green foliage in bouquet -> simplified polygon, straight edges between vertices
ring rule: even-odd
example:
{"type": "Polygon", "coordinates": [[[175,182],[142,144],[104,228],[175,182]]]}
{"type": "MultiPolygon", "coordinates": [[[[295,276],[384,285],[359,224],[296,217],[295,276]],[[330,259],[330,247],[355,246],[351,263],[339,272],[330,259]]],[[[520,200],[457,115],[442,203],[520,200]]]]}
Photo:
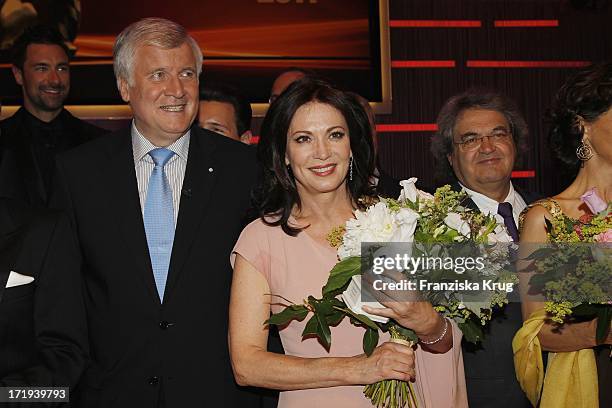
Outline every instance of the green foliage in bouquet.
{"type": "MultiPolygon", "coordinates": [[[[402,194],[398,200],[380,198],[364,211],[357,211],[354,219],[347,221],[346,225],[335,229],[327,237],[331,245],[338,248],[339,261],[330,272],[327,283],[323,286],[320,299],[310,295],[299,305],[284,299],[289,303],[282,312],[272,315],[265,323],[282,326],[293,320],[303,321],[311,313],[302,334],[303,338],[315,336],[328,351],[331,345],[331,328],[337,325],[347,316],[351,323],[364,329],[363,350],[368,357],[378,345],[380,331],[389,332],[392,339],[397,339],[405,344],[415,345],[419,340],[414,331],[403,327],[392,320],[385,324],[375,322],[365,315],[357,313],[350,309],[339,296],[348,288],[354,275],[362,274],[362,262],[366,269],[372,262],[373,254],[361,254],[361,242],[411,242],[423,244],[427,248],[440,244],[454,244],[464,242],[485,245],[512,241],[505,231],[501,230],[494,217],[464,207],[460,204],[467,198],[466,193],[453,191],[449,186],[440,187],[433,196],[418,190],[413,186],[416,179],[410,179],[404,186],[402,194]]],[[[453,319],[462,331],[465,339],[476,344],[483,339],[483,327],[490,319],[494,308],[508,302],[504,293],[493,293],[487,301],[466,302],[450,293],[442,294],[430,293],[424,295],[443,316],[453,319]]],[[[366,387],[364,393],[378,408],[416,407],[417,399],[412,384],[396,380],[384,380],[366,387]]],[[[499,255],[499,263],[507,262],[507,255],[499,255]]],[[[414,251],[426,251],[415,244],[414,251]]],[[[511,281],[513,276],[501,277],[511,281]]],[[[444,276],[436,276],[437,279],[444,280],[444,276]]]]}
{"type": "Polygon", "coordinates": [[[550,315],[551,320],[560,325],[568,321],[578,321],[598,319],[596,338],[598,342],[603,342],[609,332],[612,320],[612,307],[610,303],[612,290],[612,244],[609,239],[612,235],[612,204],[608,204],[607,208],[597,214],[584,216],[579,219],[573,219],[557,212],[551,221],[546,219],[546,229],[550,244],[536,250],[526,259],[534,262],[529,270],[538,271],[529,279],[530,291],[543,294],[546,298],[545,309],[550,315]]]}

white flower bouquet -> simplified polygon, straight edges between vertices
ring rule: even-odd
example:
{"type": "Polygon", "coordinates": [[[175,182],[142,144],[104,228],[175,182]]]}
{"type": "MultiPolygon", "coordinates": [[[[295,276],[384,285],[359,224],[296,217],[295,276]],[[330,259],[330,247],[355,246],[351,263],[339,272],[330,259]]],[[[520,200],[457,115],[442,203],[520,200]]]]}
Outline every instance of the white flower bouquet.
{"type": "MultiPolygon", "coordinates": [[[[331,245],[337,248],[339,261],[331,271],[327,282],[323,288],[321,299],[310,296],[301,304],[288,304],[282,312],[272,315],[267,324],[283,325],[294,319],[301,320],[312,314],[302,335],[316,335],[327,349],[331,343],[330,327],[339,324],[345,317],[349,317],[351,322],[365,329],[363,341],[364,352],[369,356],[378,344],[380,331],[389,332],[392,339],[413,345],[419,342],[416,334],[411,330],[401,326],[392,320],[377,319],[372,315],[368,315],[360,309],[361,302],[355,301],[355,294],[361,292],[360,281],[364,263],[371,267],[373,257],[379,256],[386,251],[385,243],[412,243],[404,246],[407,257],[422,257],[433,254],[437,256],[452,255],[447,251],[456,244],[467,243],[480,248],[480,252],[486,259],[487,269],[479,273],[489,274],[495,282],[515,282],[514,274],[504,272],[508,264],[508,246],[495,244],[512,242],[503,225],[499,225],[494,217],[463,207],[462,202],[466,197],[466,193],[452,191],[449,185],[439,188],[433,196],[416,188],[416,177],[401,182],[403,189],[398,200],[380,198],[370,203],[364,211],[355,211],[355,217],[330,233],[328,239],[331,245]],[[363,243],[380,243],[380,248],[362,254],[363,243]]],[[[482,326],[490,319],[493,307],[507,303],[506,292],[502,290],[482,292],[472,298],[456,290],[432,290],[421,293],[443,316],[454,319],[468,341],[477,342],[483,338],[482,326]]],[[[417,407],[417,398],[411,384],[396,380],[385,380],[365,387],[364,392],[376,407],[394,408],[399,407],[417,407]]],[[[410,278],[435,275],[437,281],[454,280],[457,276],[455,271],[423,270],[410,278]]]]}

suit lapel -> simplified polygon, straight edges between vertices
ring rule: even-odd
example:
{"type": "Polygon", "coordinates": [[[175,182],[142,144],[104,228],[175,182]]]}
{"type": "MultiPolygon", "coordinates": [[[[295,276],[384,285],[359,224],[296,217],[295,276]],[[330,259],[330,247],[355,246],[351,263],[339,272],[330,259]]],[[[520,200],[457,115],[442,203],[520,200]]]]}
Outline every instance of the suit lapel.
{"type": "Polygon", "coordinates": [[[0,202],[0,292],[0,303],[2,298],[10,272],[14,268],[14,264],[18,253],[21,247],[21,242],[22,228],[17,223],[17,216],[8,203],[4,200],[0,202]]]}
{"type": "Polygon", "coordinates": [[[107,178],[109,205],[114,218],[118,223],[122,238],[132,261],[136,267],[136,271],[140,274],[147,289],[154,300],[159,304],[159,296],[156,288],[147,244],[138,191],[130,133],[129,129],[119,135],[109,137],[116,137],[116,143],[109,152],[109,159],[107,178]]]}
{"type": "MultiPolygon", "coordinates": [[[[480,211],[478,207],[469,195],[466,195],[466,198],[463,200],[461,204],[465,207],[476,211],[480,211]]],[[[450,185],[452,190],[457,192],[461,192],[463,189],[459,182],[456,181],[450,185]]]]}
{"type": "Polygon", "coordinates": [[[165,292],[165,302],[169,299],[178,282],[185,263],[198,232],[201,221],[210,199],[215,180],[215,165],[213,154],[215,147],[213,140],[196,126],[191,128],[191,136],[186,170],[183,184],[178,217],[168,277],[165,292]]]}
{"type": "Polygon", "coordinates": [[[2,300],[3,294],[11,271],[14,267],[13,265],[20,246],[17,234],[13,234],[13,236],[0,238],[0,303],[2,300]]]}
{"type": "MultiPolygon", "coordinates": [[[[15,114],[15,118],[10,131],[10,146],[9,151],[12,149],[17,169],[13,183],[18,184],[13,188],[19,191],[21,185],[23,192],[26,196],[29,203],[36,206],[42,206],[46,205],[46,193],[42,179],[39,174],[38,167],[34,157],[34,152],[32,151],[31,136],[29,132],[29,128],[25,123],[25,117],[26,113],[24,108],[20,108],[15,114]]],[[[21,197],[12,197],[15,198],[23,198],[21,197]]]]}

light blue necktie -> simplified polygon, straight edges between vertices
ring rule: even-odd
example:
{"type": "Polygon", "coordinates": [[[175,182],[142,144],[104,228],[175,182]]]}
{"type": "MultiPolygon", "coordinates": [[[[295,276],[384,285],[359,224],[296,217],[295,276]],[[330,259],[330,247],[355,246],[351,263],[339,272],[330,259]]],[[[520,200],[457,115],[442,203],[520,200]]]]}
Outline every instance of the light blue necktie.
{"type": "Polygon", "coordinates": [[[172,193],[165,173],[164,166],[174,154],[173,151],[163,148],[157,148],[149,152],[150,157],[154,160],[155,166],[150,176],[144,210],[144,223],[151,262],[155,281],[160,299],[163,303],[165,289],[172,249],[175,230],[172,193]]]}

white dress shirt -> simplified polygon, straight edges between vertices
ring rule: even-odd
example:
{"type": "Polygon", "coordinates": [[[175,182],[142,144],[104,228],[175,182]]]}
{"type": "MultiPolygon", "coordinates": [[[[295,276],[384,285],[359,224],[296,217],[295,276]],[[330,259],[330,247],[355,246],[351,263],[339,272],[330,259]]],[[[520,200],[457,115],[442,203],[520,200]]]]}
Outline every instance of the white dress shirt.
{"type": "MultiPolygon", "coordinates": [[[[488,197],[478,192],[469,189],[460,183],[460,184],[463,189],[474,202],[481,212],[488,214],[494,214],[498,223],[503,225],[504,223],[503,217],[497,213],[499,202],[488,197]]],[[[502,202],[507,202],[512,205],[513,217],[517,226],[519,225],[519,215],[527,206],[523,198],[514,189],[512,182],[510,182],[510,186],[508,194],[502,202]]]]}
{"type": "MultiPolygon", "coordinates": [[[[164,167],[166,176],[173,196],[173,207],[174,221],[176,226],[179,210],[182,187],[185,175],[185,171],[187,163],[190,140],[190,130],[169,146],[165,147],[175,153],[169,160],[164,167]]],[[[142,135],[136,127],[133,121],[131,133],[134,161],[141,209],[144,218],[144,210],[148,187],[149,179],[155,166],[154,161],[148,153],[152,150],[158,148],[142,135]]]]}

